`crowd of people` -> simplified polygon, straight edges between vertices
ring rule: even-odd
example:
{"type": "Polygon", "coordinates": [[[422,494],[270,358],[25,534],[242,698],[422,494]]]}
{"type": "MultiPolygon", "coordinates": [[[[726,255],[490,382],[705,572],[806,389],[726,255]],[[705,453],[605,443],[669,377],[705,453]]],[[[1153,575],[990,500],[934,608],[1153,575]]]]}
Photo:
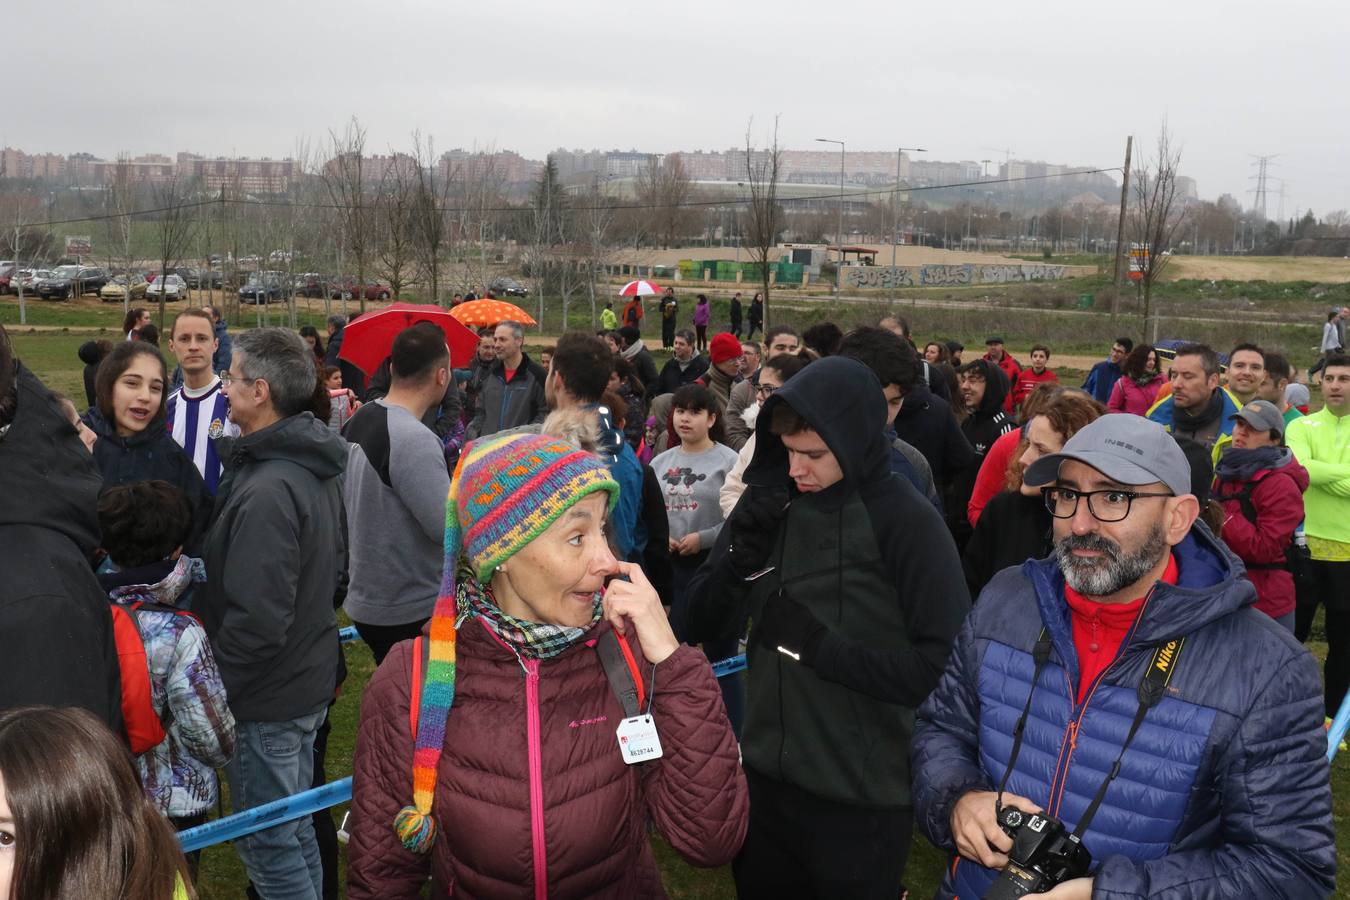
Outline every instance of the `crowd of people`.
{"type": "MultiPolygon", "coordinates": [[[[527,351],[523,326],[508,320],[483,329],[472,359],[454,366],[441,327],[426,321],[400,331],[373,373],[351,364],[343,316],[319,328],[230,331],[216,309],[186,309],[169,324],[164,356],[140,315],[128,317],[125,340],[82,345],[87,409],[48,389],[0,336],[0,658],[0,897],[192,898],[199,861],[178,851],[172,832],[205,822],[227,781],[232,809],[242,811],[324,783],[330,711],[347,677],[335,610],[344,609],[378,666],[360,701],[345,887],[350,898],[445,896],[663,897],[650,830],[692,866],[731,865],[739,897],[900,897],[914,830],[951,856],[938,897],[981,897],[997,882],[1056,873],[1051,897],[1329,896],[1337,869],[1324,727],[1350,687],[1350,445],[1338,429],[1350,410],[1350,357],[1324,339],[1319,411],[1286,357],[1243,342],[1222,356],[1203,344],[1157,347],[1120,337],[1079,388],[1060,383],[1047,343],[1033,345],[1024,367],[994,334],[977,357],[955,340],[916,341],[898,316],[856,327],[764,325],[762,300],[733,298],[729,330],[713,323],[708,297],[698,294],[687,329],[672,290],[656,299],[666,363],[644,343],[642,299],[605,309],[600,333],[566,332],[551,346],[527,351]],[[1321,606],[1329,648],[1323,675],[1302,645],[1321,606]],[[1037,835],[1064,838],[1058,869],[1029,852],[1037,835]],[[717,679],[711,664],[742,651],[746,670],[717,679]]],[[[339,892],[337,831],[325,810],[236,839],[253,896],[329,899],[339,892]]]]}

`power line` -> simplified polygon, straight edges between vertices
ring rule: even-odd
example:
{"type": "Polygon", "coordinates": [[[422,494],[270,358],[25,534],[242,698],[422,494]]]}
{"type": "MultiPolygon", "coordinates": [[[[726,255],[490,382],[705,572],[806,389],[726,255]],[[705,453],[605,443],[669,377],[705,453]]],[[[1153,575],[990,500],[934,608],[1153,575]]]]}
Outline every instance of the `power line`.
{"type": "MultiPolygon", "coordinates": [[[[353,207],[344,204],[216,197],[208,200],[191,201],[175,206],[141,209],[22,224],[17,227],[45,227],[103,221],[225,204],[243,206],[257,206],[321,210],[345,210],[353,207]]],[[[1013,178],[992,179],[924,186],[884,188],[851,192],[846,198],[889,197],[894,195],[968,187],[1029,182],[1085,175],[1118,173],[1121,167],[1110,167],[1013,178]]],[[[746,205],[753,201],[750,197],[737,196],[730,199],[695,200],[675,204],[653,203],[610,204],[599,206],[568,206],[573,211],[604,211],[709,208],[746,205]]],[[[437,207],[440,213],[516,214],[534,211],[530,205],[503,207],[437,207]]],[[[837,201],[839,196],[836,192],[794,197],[780,197],[778,202],[837,201]]],[[[380,209],[378,205],[362,204],[354,208],[372,211],[380,209]]]]}

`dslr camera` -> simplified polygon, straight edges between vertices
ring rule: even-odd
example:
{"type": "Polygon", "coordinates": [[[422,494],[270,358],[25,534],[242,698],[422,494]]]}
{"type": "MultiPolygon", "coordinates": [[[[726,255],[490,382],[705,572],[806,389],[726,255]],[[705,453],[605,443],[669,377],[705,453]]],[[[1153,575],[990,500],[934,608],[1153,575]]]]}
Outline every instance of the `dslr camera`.
{"type": "Polygon", "coordinates": [[[984,896],[984,900],[1011,900],[1030,894],[1044,893],[1066,880],[1088,876],[1092,859],[1090,853],[1077,836],[1071,834],[1057,818],[1040,814],[1028,814],[1013,806],[1003,806],[998,815],[999,826],[1013,839],[1008,862],[984,896]]]}

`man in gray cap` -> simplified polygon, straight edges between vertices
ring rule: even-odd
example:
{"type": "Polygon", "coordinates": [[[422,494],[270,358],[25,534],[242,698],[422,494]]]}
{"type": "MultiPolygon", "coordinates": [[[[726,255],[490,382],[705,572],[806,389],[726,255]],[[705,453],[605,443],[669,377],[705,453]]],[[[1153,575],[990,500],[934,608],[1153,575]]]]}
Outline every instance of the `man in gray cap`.
{"type": "Polygon", "coordinates": [[[1001,571],[985,588],[964,627],[937,688],[918,711],[912,755],[916,822],[929,839],[955,856],[937,896],[982,897],[995,880],[1015,877],[1008,858],[1016,834],[1022,848],[1047,839],[1080,840],[1088,855],[1047,898],[1229,896],[1324,897],[1334,888],[1335,854],[1317,664],[1292,636],[1250,608],[1256,595],[1237,558],[1200,523],[1185,455],[1162,426],[1133,415],[1103,416],[1026,470],[1024,482],[1041,487],[1053,519],[1054,556],[1001,571]]]}

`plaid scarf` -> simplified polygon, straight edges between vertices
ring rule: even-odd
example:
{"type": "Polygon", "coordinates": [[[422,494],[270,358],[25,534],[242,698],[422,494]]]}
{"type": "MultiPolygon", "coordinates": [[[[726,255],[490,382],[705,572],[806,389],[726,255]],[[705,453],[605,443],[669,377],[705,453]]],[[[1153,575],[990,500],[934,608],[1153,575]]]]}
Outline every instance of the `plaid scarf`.
{"type": "Polygon", "coordinates": [[[579,641],[598,623],[602,615],[602,592],[595,593],[592,619],[585,627],[571,627],[532,622],[514,617],[502,611],[497,604],[488,585],[480,585],[469,571],[463,570],[457,578],[457,602],[461,619],[466,616],[479,618],[505,643],[522,658],[539,659],[550,659],[560,654],[579,641]]]}

